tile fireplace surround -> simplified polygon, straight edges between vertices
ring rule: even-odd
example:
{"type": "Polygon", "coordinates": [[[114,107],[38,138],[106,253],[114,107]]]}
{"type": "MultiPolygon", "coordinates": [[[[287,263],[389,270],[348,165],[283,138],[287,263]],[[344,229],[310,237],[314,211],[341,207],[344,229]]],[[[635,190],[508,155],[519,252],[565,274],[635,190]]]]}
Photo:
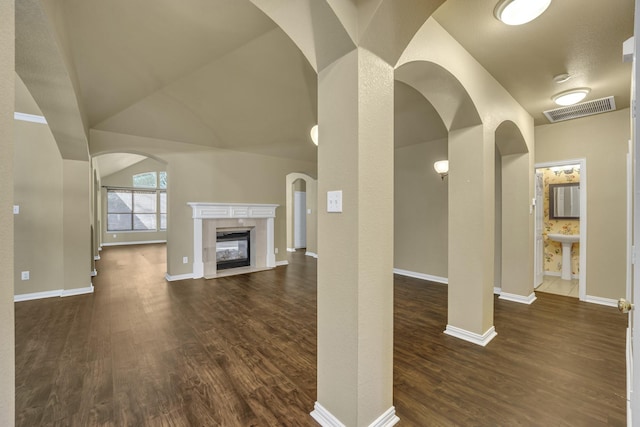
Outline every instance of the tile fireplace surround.
{"type": "Polygon", "coordinates": [[[239,274],[272,268],[276,267],[274,247],[274,221],[276,208],[280,205],[270,204],[243,204],[191,202],[187,204],[192,207],[193,213],[194,235],[193,278],[212,278],[224,275],[239,274]],[[224,270],[220,273],[217,272],[216,261],[216,232],[230,230],[250,230],[251,266],[224,270]]]}

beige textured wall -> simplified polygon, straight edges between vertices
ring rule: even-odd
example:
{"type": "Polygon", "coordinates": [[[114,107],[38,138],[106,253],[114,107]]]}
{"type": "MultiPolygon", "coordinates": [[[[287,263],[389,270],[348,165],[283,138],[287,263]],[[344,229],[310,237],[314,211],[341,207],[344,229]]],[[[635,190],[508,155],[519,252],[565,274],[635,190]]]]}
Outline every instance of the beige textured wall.
{"type": "Polygon", "coordinates": [[[91,286],[91,274],[92,269],[89,255],[92,253],[91,246],[91,230],[90,225],[91,221],[90,202],[91,169],[89,161],[71,160],[63,160],[63,243],[64,257],[63,261],[64,273],[64,290],[80,288],[86,288],[91,286]]]}
{"type": "Polygon", "coordinates": [[[63,163],[56,143],[47,125],[22,121],[15,121],[15,163],[14,180],[15,184],[14,203],[20,206],[20,214],[14,217],[15,231],[15,260],[13,269],[16,295],[64,289],[63,260],[63,163]],[[21,271],[30,271],[29,281],[21,281],[21,271]]]}
{"type": "MultiPolygon", "coordinates": [[[[121,232],[107,232],[106,195],[106,189],[101,188],[100,192],[102,212],[101,213],[101,231],[102,235],[101,240],[103,244],[115,244],[131,242],[160,241],[166,240],[167,236],[167,231],[121,232]]],[[[151,158],[148,158],[142,161],[113,174],[103,177],[100,184],[104,186],[121,187],[132,187],[133,175],[145,172],[154,172],[166,171],[166,164],[151,158]]],[[[168,179],[168,185],[170,185],[170,176],[168,179]]]]}
{"type": "Polygon", "coordinates": [[[12,212],[14,184],[13,171],[13,151],[14,147],[13,130],[14,95],[15,91],[14,62],[15,57],[14,50],[15,13],[13,1],[2,1],[0,5],[0,94],[0,163],[0,273],[0,332],[0,385],[0,425],[10,427],[15,425],[15,356],[14,305],[13,300],[14,292],[13,267],[14,261],[13,234],[14,220],[12,212]]]}
{"type": "MultiPolygon", "coordinates": [[[[587,229],[586,292],[588,296],[616,299],[625,295],[626,277],[626,157],[630,135],[629,109],[553,124],[536,127],[536,163],[540,163],[582,158],[586,158],[587,198],[587,229]]],[[[585,175],[583,170],[581,176],[585,175]]],[[[585,225],[583,220],[581,226],[585,225]]]]}
{"type": "Polygon", "coordinates": [[[448,225],[448,177],[443,181],[433,168],[433,162],[447,158],[447,139],[442,139],[395,149],[394,188],[394,268],[445,278],[447,277],[448,225]]]}

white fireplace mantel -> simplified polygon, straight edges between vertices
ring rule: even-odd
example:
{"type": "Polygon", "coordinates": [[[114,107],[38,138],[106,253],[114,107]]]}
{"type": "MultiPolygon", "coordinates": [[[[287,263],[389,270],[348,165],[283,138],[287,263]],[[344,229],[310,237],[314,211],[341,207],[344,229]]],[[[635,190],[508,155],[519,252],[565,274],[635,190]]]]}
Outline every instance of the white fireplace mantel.
{"type": "Polygon", "coordinates": [[[264,247],[266,250],[266,267],[271,268],[276,267],[274,245],[274,221],[276,209],[279,205],[275,204],[253,204],[188,202],[188,205],[192,207],[194,224],[193,278],[199,278],[204,277],[203,244],[203,220],[212,219],[237,219],[241,222],[242,219],[266,219],[266,241],[264,247]]]}

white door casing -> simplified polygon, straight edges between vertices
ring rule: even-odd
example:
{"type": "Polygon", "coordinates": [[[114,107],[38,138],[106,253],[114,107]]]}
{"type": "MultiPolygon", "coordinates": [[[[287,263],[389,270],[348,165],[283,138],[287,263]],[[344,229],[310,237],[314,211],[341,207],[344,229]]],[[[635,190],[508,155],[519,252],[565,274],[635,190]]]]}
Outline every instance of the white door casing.
{"type": "Polygon", "coordinates": [[[543,174],[539,172],[536,172],[535,181],[535,227],[534,231],[535,247],[535,253],[534,257],[535,261],[534,268],[534,289],[543,283],[544,269],[544,243],[543,238],[544,216],[544,199],[543,174]]]}

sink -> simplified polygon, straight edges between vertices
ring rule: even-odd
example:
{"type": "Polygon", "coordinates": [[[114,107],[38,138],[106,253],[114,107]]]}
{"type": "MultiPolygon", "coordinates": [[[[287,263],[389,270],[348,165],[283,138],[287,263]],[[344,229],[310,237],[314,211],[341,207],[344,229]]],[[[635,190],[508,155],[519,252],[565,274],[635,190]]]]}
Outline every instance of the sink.
{"type": "Polygon", "coordinates": [[[554,241],[562,243],[574,243],[579,242],[579,240],[580,236],[576,234],[576,235],[552,234],[547,234],[548,238],[554,241]]]}
{"type": "Polygon", "coordinates": [[[571,248],[573,243],[579,242],[580,235],[575,235],[553,234],[550,233],[546,236],[551,240],[558,242],[562,244],[562,269],[561,278],[564,280],[571,280],[571,248]]]}

